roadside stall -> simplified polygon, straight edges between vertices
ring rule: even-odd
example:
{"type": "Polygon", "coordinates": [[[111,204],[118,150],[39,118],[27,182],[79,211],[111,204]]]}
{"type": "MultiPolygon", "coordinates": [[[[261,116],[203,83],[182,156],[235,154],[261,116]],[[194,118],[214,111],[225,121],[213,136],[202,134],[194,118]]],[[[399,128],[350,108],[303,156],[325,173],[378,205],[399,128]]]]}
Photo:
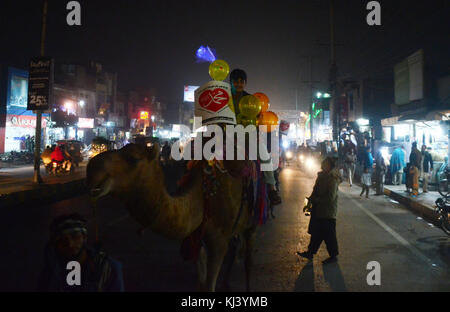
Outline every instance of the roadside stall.
{"type": "Polygon", "coordinates": [[[450,117],[450,111],[433,111],[421,116],[417,116],[413,119],[407,116],[400,116],[388,118],[382,120],[383,132],[383,143],[384,145],[382,153],[388,165],[393,151],[396,147],[403,146],[406,153],[406,163],[409,162],[409,158],[413,142],[417,142],[419,150],[423,144],[428,147],[433,160],[433,170],[430,182],[431,185],[435,185],[437,181],[437,175],[439,170],[443,165],[448,154],[449,142],[447,125],[446,124],[450,117]]]}

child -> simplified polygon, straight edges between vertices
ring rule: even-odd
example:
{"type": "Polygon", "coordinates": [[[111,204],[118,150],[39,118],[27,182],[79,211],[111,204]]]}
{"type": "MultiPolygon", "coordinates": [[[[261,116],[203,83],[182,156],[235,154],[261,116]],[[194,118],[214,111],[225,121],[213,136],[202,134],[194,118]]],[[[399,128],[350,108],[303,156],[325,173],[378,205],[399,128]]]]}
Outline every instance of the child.
{"type": "Polygon", "coordinates": [[[369,189],[372,183],[371,182],[371,175],[368,168],[366,167],[362,176],[362,181],[363,185],[361,194],[359,195],[362,196],[364,192],[365,190],[366,192],[366,198],[370,198],[368,197],[369,193],[369,189]]]}

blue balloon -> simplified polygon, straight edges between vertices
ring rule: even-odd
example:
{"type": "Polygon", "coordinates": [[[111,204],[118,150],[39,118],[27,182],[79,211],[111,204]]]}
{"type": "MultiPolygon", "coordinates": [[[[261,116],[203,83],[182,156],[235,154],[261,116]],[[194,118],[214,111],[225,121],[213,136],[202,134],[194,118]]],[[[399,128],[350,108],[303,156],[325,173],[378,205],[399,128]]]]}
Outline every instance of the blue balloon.
{"type": "Polygon", "coordinates": [[[211,63],[215,61],[216,59],[215,51],[208,47],[209,46],[203,47],[205,46],[200,46],[200,48],[196,51],[196,55],[197,63],[207,62],[211,63]]]}

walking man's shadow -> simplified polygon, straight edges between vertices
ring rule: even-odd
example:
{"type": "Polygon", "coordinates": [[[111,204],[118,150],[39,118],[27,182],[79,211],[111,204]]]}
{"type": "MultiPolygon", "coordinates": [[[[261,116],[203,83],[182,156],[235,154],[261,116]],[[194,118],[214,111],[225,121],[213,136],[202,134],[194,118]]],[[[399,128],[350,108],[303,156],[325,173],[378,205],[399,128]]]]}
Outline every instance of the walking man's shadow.
{"type": "MultiPolygon", "coordinates": [[[[348,291],[345,285],[344,279],[339,265],[338,263],[331,263],[329,264],[323,265],[323,270],[325,281],[329,284],[332,291],[335,292],[344,292],[348,291]]],[[[309,261],[303,268],[299,275],[295,285],[294,292],[315,292],[314,279],[314,268],[313,261],[309,261]]]]}
{"type": "Polygon", "coordinates": [[[332,263],[324,265],[323,268],[324,277],[327,282],[330,286],[332,291],[335,292],[346,292],[348,291],[345,285],[345,282],[339,265],[337,262],[333,263],[332,263]]]}
{"type": "Polygon", "coordinates": [[[298,277],[297,282],[296,280],[294,291],[297,292],[313,292],[315,291],[314,280],[314,270],[313,261],[310,260],[303,268],[298,277]]]}

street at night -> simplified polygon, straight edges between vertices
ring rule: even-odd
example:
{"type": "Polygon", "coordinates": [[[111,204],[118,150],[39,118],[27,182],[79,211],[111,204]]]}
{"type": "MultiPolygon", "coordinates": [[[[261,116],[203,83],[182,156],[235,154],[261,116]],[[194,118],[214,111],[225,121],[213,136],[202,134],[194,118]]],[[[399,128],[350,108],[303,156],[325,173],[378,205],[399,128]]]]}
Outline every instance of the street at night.
{"type": "MultiPolygon", "coordinates": [[[[309,242],[307,227],[309,218],[303,214],[301,202],[312,192],[313,180],[293,166],[283,170],[281,176],[281,192],[284,202],[274,210],[275,219],[270,219],[267,224],[258,229],[255,256],[254,274],[251,281],[252,290],[257,292],[352,291],[450,291],[450,242],[443,232],[385,196],[373,196],[368,200],[359,196],[359,191],[344,184],[340,187],[337,231],[340,253],[339,263],[326,266],[320,262],[327,257],[324,245],[312,263],[298,257],[295,251],[304,250],[309,242]],[[378,261],[381,265],[381,286],[368,286],[366,279],[368,272],[366,265],[371,261],[378,261]]],[[[124,206],[106,199],[99,208],[99,225],[100,239],[108,253],[123,263],[126,291],[190,292],[196,289],[196,269],[193,263],[183,261],[180,255],[180,242],[170,240],[147,231],[142,238],[137,234],[138,224],[130,218],[124,206]]],[[[32,291],[43,261],[42,251],[48,238],[47,229],[52,217],[63,213],[78,212],[89,217],[89,231],[94,234],[94,223],[88,197],[84,196],[46,206],[21,207],[2,213],[1,236],[11,238],[2,248],[7,256],[3,260],[1,274],[3,282],[1,291],[32,291]],[[19,250],[16,245],[28,245],[27,249],[19,250]],[[25,210],[28,217],[25,221],[22,216],[25,210]],[[19,225],[10,228],[11,223],[19,225]]],[[[234,267],[230,285],[233,291],[245,291],[244,269],[241,261],[234,267]]]]}
{"type": "MultiPolygon", "coordinates": [[[[19,293],[19,303],[24,293],[71,293],[129,293],[100,300],[102,305],[125,299],[129,310],[130,298],[140,292],[148,303],[168,311],[239,311],[243,310],[282,311],[284,305],[302,309],[307,303],[320,310],[327,304],[338,310],[337,296],[347,308],[357,301],[344,296],[361,296],[367,305],[388,305],[387,295],[409,294],[410,298],[393,298],[400,303],[445,303],[445,298],[420,298],[418,293],[450,293],[450,2],[446,0],[285,0],[273,1],[251,0],[102,0],[88,1],[34,0],[26,4],[15,0],[1,0],[0,11],[0,157],[0,293],[19,293]]],[[[74,306],[84,301],[70,298],[74,306]]]]}

